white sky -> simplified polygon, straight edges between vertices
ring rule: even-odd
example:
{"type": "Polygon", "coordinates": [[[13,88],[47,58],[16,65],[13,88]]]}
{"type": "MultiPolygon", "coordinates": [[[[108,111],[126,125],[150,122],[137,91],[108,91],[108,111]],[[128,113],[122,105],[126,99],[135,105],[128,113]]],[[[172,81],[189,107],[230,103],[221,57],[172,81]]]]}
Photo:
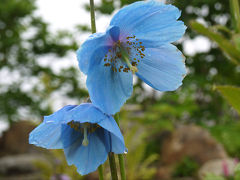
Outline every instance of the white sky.
{"type": "MultiPolygon", "coordinates": [[[[65,29],[68,30],[73,31],[75,26],[79,24],[85,24],[90,26],[90,17],[89,12],[85,11],[83,6],[89,2],[89,0],[48,0],[50,1],[42,0],[37,0],[37,8],[38,6],[37,14],[44,18],[44,20],[50,24],[51,31],[61,30],[65,29]]],[[[184,41],[183,43],[184,51],[186,55],[193,55],[197,52],[204,52],[208,51],[210,46],[210,42],[206,37],[200,36],[193,40],[184,41]]],[[[97,30],[100,32],[104,32],[110,22],[111,16],[104,16],[96,13],[96,18],[97,30]]],[[[89,34],[82,34],[81,37],[75,37],[83,42],[89,34]]],[[[95,0],[96,5],[100,0],[95,0]]]]}

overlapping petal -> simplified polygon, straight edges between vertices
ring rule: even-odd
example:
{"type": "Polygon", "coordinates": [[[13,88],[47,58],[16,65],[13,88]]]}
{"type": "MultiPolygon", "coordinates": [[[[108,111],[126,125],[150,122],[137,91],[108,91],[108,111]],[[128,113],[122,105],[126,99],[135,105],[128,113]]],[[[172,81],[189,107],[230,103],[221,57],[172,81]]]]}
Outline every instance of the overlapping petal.
{"type": "Polygon", "coordinates": [[[49,116],[46,116],[43,122],[30,133],[29,143],[38,146],[50,149],[64,149],[67,161],[70,165],[74,164],[80,174],[84,175],[96,170],[99,165],[103,164],[106,160],[109,152],[124,153],[125,149],[124,141],[118,126],[112,116],[106,115],[91,103],[84,103],[78,106],[66,106],[58,111],[49,116]],[[96,129],[89,131],[88,136],[88,140],[89,144],[86,146],[82,146],[83,136],[83,129],[87,125],[91,126],[96,129]]]}
{"type": "Polygon", "coordinates": [[[68,163],[70,165],[74,164],[77,168],[78,172],[83,175],[87,174],[96,170],[98,166],[102,164],[107,160],[108,152],[109,152],[105,145],[103,139],[102,141],[101,137],[104,133],[104,129],[97,129],[96,132],[89,134],[88,137],[89,142],[88,146],[82,146],[82,142],[80,138],[72,144],[72,145],[67,148],[63,149],[68,163]]]}
{"type": "Polygon", "coordinates": [[[120,130],[116,122],[113,117],[109,116],[108,115],[108,120],[102,121],[101,120],[98,124],[103,128],[109,132],[109,137],[107,137],[111,143],[110,146],[110,151],[115,153],[118,154],[124,153],[126,150],[124,143],[124,139],[120,130]]]}
{"type": "Polygon", "coordinates": [[[115,38],[117,38],[116,31],[117,31],[116,27],[112,26],[111,25],[105,33],[96,33],[91,35],[81,46],[77,51],[77,58],[79,63],[79,67],[81,71],[85,74],[87,74],[90,68],[94,66],[99,64],[106,54],[108,52],[109,48],[111,48],[115,38]]]}
{"type": "Polygon", "coordinates": [[[38,146],[49,149],[62,149],[63,147],[62,134],[62,123],[64,123],[66,114],[72,109],[77,106],[68,105],[68,106],[63,107],[63,108],[56,112],[51,115],[47,116],[44,117],[44,121],[30,133],[29,138],[29,143],[38,146]]]}
{"type": "Polygon", "coordinates": [[[160,2],[154,1],[146,1],[148,2],[140,1],[142,2],[137,2],[127,6],[121,9],[111,20],[110,25],[119,26],[122,36],[134,35],[143,43],[145,47],[157,47],[163,44],[167,43],[171,43],[181,38],[185,31],[186,27],[182,21],[177,21],[180,16],[181,12],[175,7],[171,5],[166,5],[160,2]]]}
{"type": "Polygon", "coordinates": [[[104,66],[104,62],[102,61],[99,65],[95,65],[88,74],[87,81],[87,86],[90,96],[92,103],[104,112],[108,114],[114,114],[119,111],[121,107],[131,95],[132,94],[133,86],[133,82],[132,73],[118,72],[112,71],[112,69],[104,66]]]}
{"type": "Polygon", "coordinates": [[[174,46],[169,44],[170,45],[165,45],[158,48],[150,48],[146,49],[145,53],[146,55],[139,64],[138,67],[138,72],[135,74],[146,83],[152,87],[158,90],[163,91],[172,91],[177,89],[182,83],[182,81],[186,73],[185,62],[184,63],[185,58],[179,50],[174,46]]]}

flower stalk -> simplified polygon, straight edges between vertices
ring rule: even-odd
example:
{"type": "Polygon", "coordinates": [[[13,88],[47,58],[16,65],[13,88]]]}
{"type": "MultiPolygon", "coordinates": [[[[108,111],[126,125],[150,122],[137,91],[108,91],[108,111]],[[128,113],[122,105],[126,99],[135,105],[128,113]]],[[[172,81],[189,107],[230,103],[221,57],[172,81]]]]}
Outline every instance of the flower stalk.
{"type": "MultiPolygon", "coordinates": [[[[91,28],[92,34],[95,33],[96,33],[96,28],[95,15],[94,4],[94,0],[90,0],[90,5],[91,21],[91,28]]],[[[104,180],[103,171],[103,167],[101,164],[98,168],[99,180],[104,180]]]]}
{"type": "MultiPolygon", "coordinates": [[[[118,157],[120,170],[121,178],[121,180],[126,180],[125,166],[124,159],[124,155],[123,154],[119,154],[118,157]]],[[[115,116],[115,119],[119,127],[120,127],[119,124],[119,114],[118,112],[115,116]]]]}
{"type": "Polygon", "coordinates": [[[96,29],[95,16],[94,1],[95,0],[90,0],[90,6],[91,20],[91,28],[92,34],[95,33],[96,33],[96,29]]]}
{"type": "Polygon", "coordinates": [[[99,180],[104,180],[103,171],[103,166],[101,164],[98,168],[99,180]]]}
{"type": "Polygon", "coordinates": [[[112,180],[118,180],[117,169],[115,159],[113,151],[112,153],[111,151],[108,155],[110,167],[111,174],[112,180]]]}

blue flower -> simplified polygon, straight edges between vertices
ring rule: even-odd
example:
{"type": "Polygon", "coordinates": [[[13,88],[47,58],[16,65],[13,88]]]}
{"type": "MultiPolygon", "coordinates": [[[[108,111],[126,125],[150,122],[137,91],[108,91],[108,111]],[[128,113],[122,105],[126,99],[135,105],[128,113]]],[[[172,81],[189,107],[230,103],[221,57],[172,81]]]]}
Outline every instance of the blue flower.
{"type": "Polygon", "coordinates": [[[111,20],[110,25],[105,33],[95,33],[88,38],[77,51],[77,56],[81,71],[87,75],[87,85],[92,103],[104,112],[108,114],[114,114],[119,111],[121,107],[132,94],[133,86],[133,74],[135,74],[147,84],[157,90],[162,91],[172,91],[177,89],[181,84],[186,72],[183,55],[172,43],[181,38],[184,33],[186,28],[183,22],[178,20],[181,13],[177,8],[171,5],[166,5],[162,3],[154,1],[149,1],[145,2],[141,1],[132,4],[121,9],[111,20]]]}
{"type": "Polygon", "coordinates": [[[78,172],[83,175],[87,174],[96,170],[99,165],[103,164],[107,160],[108,152],[113,152],[117,154],[124,153],[125,151],[124,139],[113,117],[103,113],[93,105],[89,103],[85,103],[78,106],[70,105],[64,107],[51,115],[44,117],[44,121],[30,133],[29,143],[38,146],[49,149],[63,149],[68,163],[70,165],[74,164],[77,168],[78,172]]]}

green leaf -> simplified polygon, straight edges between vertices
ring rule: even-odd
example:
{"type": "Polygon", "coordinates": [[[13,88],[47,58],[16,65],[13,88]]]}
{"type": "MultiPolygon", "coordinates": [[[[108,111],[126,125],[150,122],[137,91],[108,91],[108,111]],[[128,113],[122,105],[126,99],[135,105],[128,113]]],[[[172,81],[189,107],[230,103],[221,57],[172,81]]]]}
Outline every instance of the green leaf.
{"type": "Polygon", "coordinates": [[[240,52],[237,48],[233,43],[224,37],[224,36],[217,32],[217,29],[213,27],[209,28],[208,28],[201,24],[195,21],[191,21],[190,25],[192,29],[193,29],[197,32],[205,36],[206,36],[213,41],[217,43],[220,49],[222,49],[229,59],[233,61],[234,63],[239,64],[240,64],[240,52]]]}
{"type": "Polygon", "coordinates": [[[215,87],[229,103],[230,104],[236,109],[239,114],[240,114],[240,89],[239,87],[229,86],[215,86],[215,87]]]}

